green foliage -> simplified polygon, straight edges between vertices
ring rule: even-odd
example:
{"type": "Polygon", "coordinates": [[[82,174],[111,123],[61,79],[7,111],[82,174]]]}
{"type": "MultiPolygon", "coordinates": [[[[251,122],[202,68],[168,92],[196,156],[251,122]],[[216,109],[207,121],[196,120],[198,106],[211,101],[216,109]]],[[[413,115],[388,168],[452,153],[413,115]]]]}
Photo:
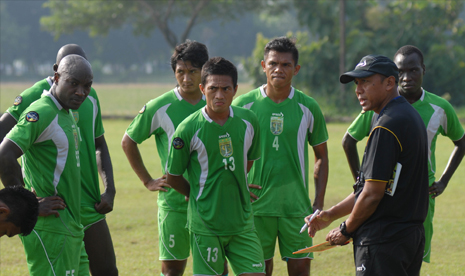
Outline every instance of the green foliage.
{"type": "MultiPolygon", "coordinates": [[[[465,94],[461,92],[465,84],[465,78],[461,77],[465,74],[465,28],[463,20],[459,16],[464,6],[463,1],[399,1],[368,0],[364,1],[345,1],[346,50],[345,59],[345,70],[351,70],[363,56],[370,54],[380,54],[393,58],[397,49],[404,45],[411,44],[420,48],[425,56],[426,73],[423,86],[427,90],[440,95],[448,93],[455,105],[465,105],[465,94]]],[[[319,0],[311,1],[293,0],[300,25],[308,27],[308,32],[293,34],[298,40],[301,69],[292,84],[317,97],[325,97],[327,102],[338,107],[348,106],[352,109],[357,108],[357,102],[352,100],[349,93],[341,94],[339,80],[339,54],[341,42],[339,35],[340,24],[339,19],[339,1],[329,1],[319,0]]],[[[269,39],[257,35],[256,47],[251,57],[246,60],[245,67],[256,84],[263,83],[263,74],[257,74],[258,57],[263,51],[263,47],[269,39]]],[[[352,90],[354,85],[348,84],[345,90],[352,90]]]]}

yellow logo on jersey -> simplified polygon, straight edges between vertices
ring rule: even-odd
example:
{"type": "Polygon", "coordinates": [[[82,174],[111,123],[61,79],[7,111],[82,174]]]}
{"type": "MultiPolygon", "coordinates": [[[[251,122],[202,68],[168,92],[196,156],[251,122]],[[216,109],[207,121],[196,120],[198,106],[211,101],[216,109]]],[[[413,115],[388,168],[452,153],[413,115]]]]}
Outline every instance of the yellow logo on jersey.
{"type": "Polygon", "coordinates": [[[282,133],[283,129],[284,117],[280,117],[272,116],[270,122],[270,128],[271,132],[275,135],[278,135],[282,133]]]}
{"type": "Polygon", "coordinates": [[[79,120],[79,112],[77,111],[72,111],[74,119],[76,123],[77,124],[79,120]]]}
{"type": "Polygon", "coordinates": [[[219,142],[220,152],[223,157],[230,157],[233,153],[233,149],[232,144],[231,137],[225,137],[227,138],[220,139],[219,142]]]}

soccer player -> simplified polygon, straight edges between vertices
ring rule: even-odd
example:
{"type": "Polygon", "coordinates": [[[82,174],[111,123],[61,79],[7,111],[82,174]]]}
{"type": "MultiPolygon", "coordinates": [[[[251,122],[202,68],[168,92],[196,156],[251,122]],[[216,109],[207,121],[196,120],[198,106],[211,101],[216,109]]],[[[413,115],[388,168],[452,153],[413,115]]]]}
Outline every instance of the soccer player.
{"type": "Polygon", "coordinates": [[[7,235],[8,237],[12,237],[18,234],[25,236],[29,235],[32,231],[37,221],[39,204],[34,194],[19,185],[17,186],[9,186],[1,190],[0,191],[0,237],[7,235]]]}
{"type": "MultiPolygon", "coordinates": [[[[71,110],[76,122],[82,139],[80,150],[81,178],[82,191],[81,196],[81,222],[84,227],[84,247],[80,269],[83,276],[82,271],[90,269],[93,276],[109,276],[118,275],[114,250],[110,232],[104,215],[112,211],[115,194],[112,165],[107,145],[105,140],[99,100],[95,91],[92,87],[90,93],[78,110],[71,110]],[[98,177],[99,172],[106,190],[100,195],[99,181],[98,177]]],[[[53,77],[48,77],[21,93],[16,99],[14,103],[0,119],[1,141],[6,134],[18,121],[22,112],[33,102],[40,98],[43,92],[49,90],[53,83],[53,77]]],[[[64,208],[64,202],[57,196],[40,198],[40,215],[45,216],[53,214],[58,215],[56,208],[64,208]]],[[[67,44],[60,48],[57,54],[56,62],[52,68],[56,71],[63,57],[72,54],[79,55],[87,59],[84,50],[77,44],[67,44]]]]}
{"type": "Polygon", "coordinates": [[[84,234],[80,216],[81,190],[80,158],[79,151],[81,137],[73,115],[71,109],[77,110],[89,94],[93,79],[92,69],[88,61],[80,55],[68,55],[61,60],[54,77],[54,82],[49,92],[44,93],[42,97],[33,103],[22,113],[18,122],[8,134],[0,145],[0,176],[5,186],[25,185],[29,190],[34,190],[38,197],[59,196],[67,204],[63,210],[58,210],[58,216],[39,217],[32,234],[21,238],[25,251],[30,275],[79,275],[80,258],[84,234]],[[22,169],[16,160],[22,155],[22,169]]]}
{"type": "Polygon", "coordinates": [[[208,59],[208,51],[205,45],[198,42],[188,40],[177,46],[171,58],[171,65],[178,84],[176,88],[149,102],[145,105],[127,129],[122,141],[122,147],[134,171],[148,190],[153,191],[159,191],[158,196],[159,258],[162,262],[162,274],[166,276],[173,275],[183,275],[190,249],[189,232],[185,227],[187,220],[187,203],[184,196],[172,189],[166,182],[166,168],[170,142],[177,127],[189,115],[205,106],[205,98],[200,90],[199,85],[201,81],[201,68],[208,59]],[[153,179],[144,164],[137,146],[153,135],[155,137],[158,153],[161,160],[163,175],[159,178],[153,179]]]}
{"type": "MultiPolygon", "coordinates": [[[[422,82],[426,69],[423,60],[423,53],[416,47],[411,45],[407,45],[400,48],[394,56],[394,61],[399,69],[399,91],[418,112],[422,118],[427,130],[429,152],[428,150],[429,194],[429,206],[428,215],[424,223],[425,231],[425,249],[423,261],[430,263],[431,249],[431,243],[433,232],[433,219],[435,207],[435,198],[442,194],[447,186],[453,174],[458,167],[465,153],[465,140],[464,131],[451,104],[446,100],[432,93],[428,92],[422,88],[422,82]],[[449,161],[442,175],[437,182],[435,181],[436,163],[435,156],[436,142],[439,134],[446,136],[456,145],[450,156],[449,161]]],[[[360,114],[351,125],[347,131],[343,139],[343,145],[350,167],[352,174],[356,175],[360,167],[356,143],[366,136],[368,136],[377,117],[376,113],[369,111],[360,114]]]]}
{"type": "Polygon", "coordinates": [[[167,172],[167,183],[181,194],[189,197],[188,222],[193,259],[193,275],[221,275],[226,257],[236,275],[264,275],[264,266],[263,255],[256,230],[253,223],[253,214],[247,182],[247,172],[254,160],[260,158],[258,118],[248,110],[230,106],[237,89],[237,69],[232,63],[220,57],[215,57],[206,62],[202,69],[200,89],[206,98],[206,106],[186,118],[178,127],[174,133],[169,154],[167,172]],[[188,181],[182,176],[187,169],[188,181]]]}
{"type": "Polygon", "coordinates": [[[399,73],[396,64],[386,57],[377,55],[369,55],[362,58],[354,70],[345,73],[340,76],[341,83],[356,82],[356,95],[364,111],[372,110],[379,115],[367,141],[362,163],[353,192],[343,200],[329,209],[321,212],[309,225],[309,235],[314,235],[316,231],[325,228],[333,221],[343,216],[350,215],[340,226],[330,231],[326,237],[330,244],[342,245],[352,238],[353,240],[356,275],[419,275],[425,242],[423,223],[428,211],[428,158],[426,129],[420,116],[404,97],[399,96],[397,89],[399,73]]]}
{"type": "Polygon", "coordinates": [[[267,275],[272,275],[276,238],[278,238],[281,258],[286,261],[289,275],[310,275],[310,264],[314,253],[293,255],[292,252],[312,245],[312,239],[306,235],[299,234],[305,216],[317,209],[323,209],[324,199],[328,175],[328,160],[327,145],[328,135],[324,118],[319,106],[315,100],[291,86],[292,79],[298,72],[300,68],[298,64],[298,51],[293,41],[285,36],[271,40],[265,47],[264,60],[260,62],[267,79],[267,83],[256,89],[235,99],[232,104],[252,110],[259,118],[261,134],[262,159],[256,161],[247,178],[253,191],[255,223],[263,249],[267,275]],[[315,158],[314,168],[315,198],[312,204],[309,198],[309,174],[308,149],[307,142],[312,146],[315,158]]]}

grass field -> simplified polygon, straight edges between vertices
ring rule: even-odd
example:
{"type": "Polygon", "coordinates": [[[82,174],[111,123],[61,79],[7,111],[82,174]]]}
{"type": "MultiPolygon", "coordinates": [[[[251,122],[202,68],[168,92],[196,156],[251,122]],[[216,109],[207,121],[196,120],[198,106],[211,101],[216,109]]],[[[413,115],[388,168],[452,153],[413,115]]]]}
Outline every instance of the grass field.
{"type": "MultiPolygon", "coordinates": [[[[117,192],[114,211],[107,216],[114,243],[120,275],[133,275],[137,276],[160,275],[160,264],[158,257],[157,213],[156,194],[145,189],[131,169],[120,145],[121,139],[131,120],[104,120],[106,137],[113,163],[117,192]]],[[[423,264],[422,275],[464,275],[465,243],[462,232],[465,216],[465,186],[462,182],[465,178],[464,163],[458,169],[444,194],[439,197],[436,204],[435,231],[432,243],[432,264],[423,264]]],[[[126,116],[134,116],[145,102],[165,91],[170,90],[172,86],[150,85],[111,85],[99,86],[95,85],[102,103],[103,114],[108,115],[118,114],[126,116]]],[[[341,145],[341,139],[349,124],[330,123],[328,127],[330,138],[328,142],[330,165],[330,172],[325,204],[326,209],[337,203],[351,192],[353,183],[341,145]]],[[[346,246],[315,254],[315,259],[312,263],[312,275],[355,275],[351,246],[346,246]]],[[[3,237],[0,241],[0,276],[9,275],[19,276],[28,275],[23,248],[18,237],[9,238],[3,237]]],[[[154,177],[158,177],[161,171],[154,140],[150,139],[140,146],[146,164],[154,177]]],[[[29,84],[0,84],[0,107],[2,112],[11,104],[15,96],[29,84]],[[9,102],[5,103],[7,97],[9,102]]],[[[438,177],[443,170],[453,146],[448,139],[438,138],[437,151],[438,177]]],[[[279,260],[279,251],[275,255],[275,276],[287,275],[285,263],[279,260]]],[[[317,234],[313,243],[323,242],[326,234],[330,229],[337,227],[342,220],[339,220],[326,229],[317,234]]],[[[192,275],[191,260],[190,258],[185,275],[192,275]]],[[[359,148],[360,152],[365,143],[361,142],[359,148]]],[[[245,92],[251,86],[243,85],[245,92]]],[[[310,197],[313,198],[313,190],[310,188],[310,197]]]]}

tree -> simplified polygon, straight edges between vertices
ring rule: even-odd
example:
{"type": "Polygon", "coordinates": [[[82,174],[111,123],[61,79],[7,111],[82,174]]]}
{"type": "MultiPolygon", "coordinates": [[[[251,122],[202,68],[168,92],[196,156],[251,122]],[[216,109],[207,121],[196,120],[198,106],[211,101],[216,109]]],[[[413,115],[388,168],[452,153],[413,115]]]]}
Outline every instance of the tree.
{"type": "Polygon", "coordinates": [[[245,12],[257,10],[266,5],[266,1],[250,1],[244,0],[240,1],[228,0],[167,0],[101,1],[74,1],[70,0],[60,1],[50,0],[44,4],[51,10],[51,15],[41,18],[41,25],[47,30],[53,33],[56,38],[64,34],[71,33],[75,30],[82,30],[89,31],[90,36],[105,35],[112,29],[122,28],[126,24],[132,25],[134,34],[149,36],[153,30],[158,29],[163,35],[167,43],[173,48],[188,37],[193,27],[201,21],[208,21],[219,19],[225,21],[236,19],[245,12]],[[185,26],[183,30],[175,30],[169,25],[176,20],[185,20],[185,26]]]}
{"type": "MultiPolygon", "coordinates": [[[[425,1],[406,1],[360,0],[358,1],[346,1],[345,5],[346,47],[346,70],[351,70],[364,55],[371,54],[381,54],[392,58],[398,48],[407,44],[415,45],[421,49],[425,56],[426,74],[423,85],[425,89],[440,95],[448,93],[456,106],[465,104],[465,94],[461,92],[465,84],[465,78],[461,77],[465,74],[465,36],[465,27],[460,15],[464,5],[462,1],[441,0],[425,1]]],[[[308,1],[294,0],[293,2],[298,12],[297,18],[301,24],[308,27],[309,31],[305,33],[295,34],[299,47],[299,61],[301,69],[295,80],[294,85],[298,84],[312,95],[324,97],[339,110],[348,103],[352,103],[352,109],[359,109],[354,97],[340,97],[339,78],[339,63],[340,35],[339,6],[336,1],[328,1],[320,0],[308,1]]],[[[253,59],[263,58],[263,48],[268,39],[258,35],[253,59]]],[[[250,67],[250,59],[245,69],[256,76],[256,68],[250,67]]],[[[353,91],[353,87],[347,87],[348,91],[353,91]]]]}

